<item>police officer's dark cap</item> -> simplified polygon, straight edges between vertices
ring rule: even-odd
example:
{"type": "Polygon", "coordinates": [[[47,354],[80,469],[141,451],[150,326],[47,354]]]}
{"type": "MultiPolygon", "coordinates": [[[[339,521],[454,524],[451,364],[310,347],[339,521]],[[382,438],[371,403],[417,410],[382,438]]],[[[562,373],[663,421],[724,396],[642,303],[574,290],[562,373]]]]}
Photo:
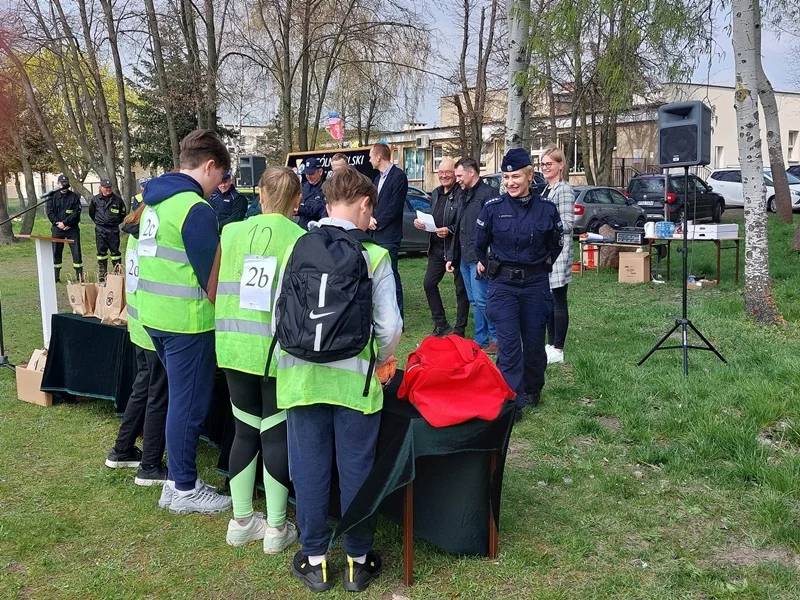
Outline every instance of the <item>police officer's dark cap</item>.
{"type": "Polygon", "coordinates": [[[105,179],[100,182],[100,187],[107,188],[111,188],[112,186],[111,182],[109,180],[105,179]]]}
{"type": "Polygon", "coordinates": [[[223,174],[222,179],[223,182],[226,181],[230,180],[232,177],[232,173],[230,170],[223,174]]]}
{"type": "Polygon", "coordinates": [[[317,170],[323,168],[323,161],[318,158],[309,158],[304,161],[304,170],[303,168],[304,173],[316,171],[317,170]]]}
{"type": "Polygon", "coordinates": [[[57,180],[59,184],[69,183],[69,179],[66,175],[62,174],[60,175],[59,175],[57,180]]]}
{"type": "Polygon", "coordinates": [[[511,148],[506,154],[502,162],[501,170],[504,172],[511,172],[520,170],[527,166],[532,166],[530,155],[524,148],[511,148]]]}

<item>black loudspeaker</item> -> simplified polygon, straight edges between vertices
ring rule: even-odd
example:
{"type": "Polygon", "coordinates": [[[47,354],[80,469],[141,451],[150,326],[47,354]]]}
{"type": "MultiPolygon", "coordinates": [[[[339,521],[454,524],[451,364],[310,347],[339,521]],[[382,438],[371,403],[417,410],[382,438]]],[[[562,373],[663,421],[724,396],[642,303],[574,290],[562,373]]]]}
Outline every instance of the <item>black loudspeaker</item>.
{"type": "Polygon", "coordinates": [[[239,187],[248,188],[256,187],[262,175],[266,168],[266,161],[265,157],[254,155],[246,155],[239,158],[239,171],[237,184],[239,187]]]}
{"type": "Polygon", "coordinates": [[[711,109],[699,101],[666,104],[658,108],[659,144],[659,166],[663,168],[704,165],[711,164],[711,109]]]}

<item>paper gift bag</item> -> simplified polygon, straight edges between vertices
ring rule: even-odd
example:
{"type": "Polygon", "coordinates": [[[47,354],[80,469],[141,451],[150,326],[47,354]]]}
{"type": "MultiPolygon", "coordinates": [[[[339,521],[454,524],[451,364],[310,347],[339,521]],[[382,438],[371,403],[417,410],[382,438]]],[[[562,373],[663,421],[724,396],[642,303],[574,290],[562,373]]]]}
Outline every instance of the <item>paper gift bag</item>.
{"type": "Polygon", "coordinates": [[[127,318],[125,296],[125,278],[121,266],[117,265],[113,274],[107,274],[105,282],[105,286],[100,288],[97,305],[99,314],[97,315],[101,320],[103,324],[116,325],[123,325],[127,323],[127,318]]]}
{"type": "Polygon", "coordinates": [[[98,291],[98,284],[88,282],[84,279],[74,283],[69,278],[67,281],[67,292],[70,305],[74,313],[86,317],[95,316],[95,309],[98,291]]]}

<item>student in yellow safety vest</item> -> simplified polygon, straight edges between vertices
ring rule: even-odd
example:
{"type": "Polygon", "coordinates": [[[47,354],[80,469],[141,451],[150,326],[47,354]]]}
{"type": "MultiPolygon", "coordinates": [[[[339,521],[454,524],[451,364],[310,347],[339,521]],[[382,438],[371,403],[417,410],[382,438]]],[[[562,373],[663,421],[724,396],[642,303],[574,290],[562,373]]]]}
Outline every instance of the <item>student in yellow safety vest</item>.
{"type": "Polygon", "coordinates": [[[286,517],[289,482],[286,424],[286,411],[277,408],[276,381],[277,361],[271,361],[269,371],[265,377],[269,349],[273,341],[272,315],[277,293],[278,277],[286,251],[304,232],[291,218],[300,201],[301,189],[299,179],[288,167],[271,167],[264,172],[259,183],[261,213],[243,222],[232,222],[222,230],[221,251],[211,276],[209,298],[215,305],[216,349],[218,366],[225,371],[235,420],[235,436],[231,449],[229,463],[233,516],[229,523],[226,540],[229,545],[240,546],[263,538],[264,553],[274,554],[284,550],[297,541],[297,529],[286,517]],[[262,514],[253,512],[253,495],[259,463],[262,468],[266,502],[266,521],[262,514]]]}

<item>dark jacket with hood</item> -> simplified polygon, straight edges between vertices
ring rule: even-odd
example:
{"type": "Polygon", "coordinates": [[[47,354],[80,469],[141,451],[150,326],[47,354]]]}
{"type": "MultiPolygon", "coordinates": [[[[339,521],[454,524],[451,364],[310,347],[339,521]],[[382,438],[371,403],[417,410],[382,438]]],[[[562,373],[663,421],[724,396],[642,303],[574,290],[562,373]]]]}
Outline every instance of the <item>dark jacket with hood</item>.
{"type": "MultiPolygon", "coordinates": [[[[208,284],[220,238],[216,214],[206,200],[191,207],[184,222],[181,232],[183,242],[188,259],[203,290],[207,291],[208,284]]],[[[187,191],[196,193],[201,199],[205,196],[203,190],[198,182],[188,175],[181,173],[167,173],[149,181],[144,192],[144,203],[148,206],[154,206],[162,202],[168,202],[173,196],[187,191]]]]}

